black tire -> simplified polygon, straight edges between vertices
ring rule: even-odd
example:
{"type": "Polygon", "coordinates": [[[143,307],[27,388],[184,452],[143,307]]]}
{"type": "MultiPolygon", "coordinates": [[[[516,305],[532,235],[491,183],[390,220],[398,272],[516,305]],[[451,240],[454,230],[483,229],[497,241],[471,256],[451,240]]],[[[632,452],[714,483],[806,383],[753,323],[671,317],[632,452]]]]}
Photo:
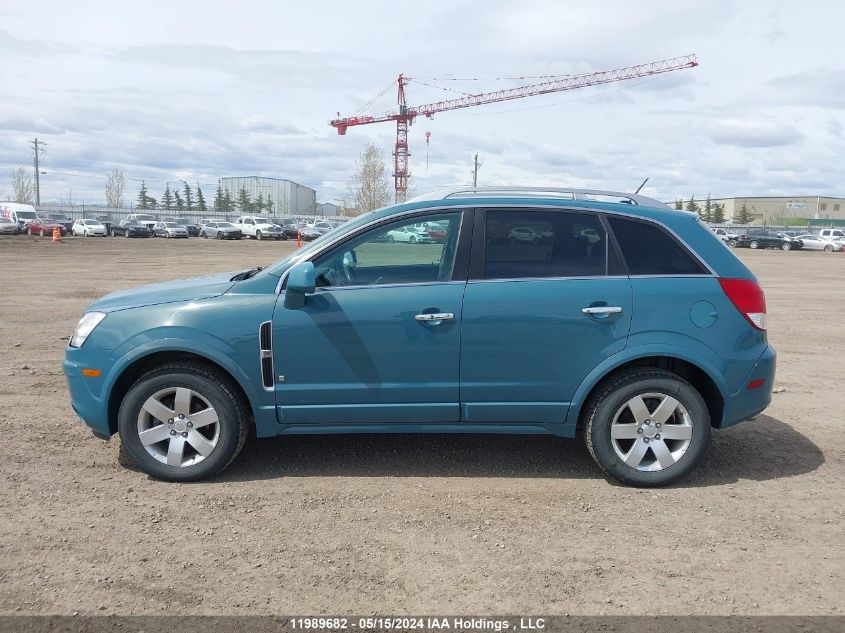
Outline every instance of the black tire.
{"type": "Polygon", "coordinates": [[[755,240],[753,240],[749,242],[749,247],[752,249],[758,249],[759,247],[759,242],[755,240]]]}
{"type": "Polygon", "coordinates": [[[257,240],[262,240],[263,238],[261,231],[259,230],[260,231],[256,231],[256,235],[255,236],[257,240]]]}
{"type": "Polygon", "coordinates": [[[825,245],[824,250],[826,252],[833,252],[833,246],[829,244],[827,245],[825,245]]]}
{"type": "Polygon", "coordinates": [[[31,227],[27,227],[26,232],[27,235],[31,236],[35,235],[34,234],[32,230],[31,227]]]}
{"type": "Polygon", "coordinates": [[[416,236],[412,235],[411,236],[409,239],[409,243],[414,244],[418,243],[417,242],[417,240],[416,236]]]}
{"type": "Polygon", "coordinates": [[[390,235],[388,235],[387,240],[390,243],[394,243],[395,241],[395,240],[394,236],[390,235]]]}
{"type": "Polygon", "coordinates": [[[220,231],[218,231],[216,235],[216,239],[221,240],[223,239],[223,233],[220,231]]]}
{"type": "Polygon", "coordinates": [[[122,401],[118,415],[118,432],[129,459],[147,474],[157,479],[180,482],[195,481],[212,477],[224,470],[235,458],[241,450],[248,436],[249,426],[247,408],[238,395],[238,391],[231,381],[206,365],[192,362],[176,362],[167,364],[145,374],[131,387],[122,401]],[[142,406],[150,396],[158,391],[171,387],[186,387],[202,395],[218,412],[220,435],[214,450],[204,459],[196,464],[185,466],[170,466],[159,461],[149,454],[138,436],[137,419],[142,406]]]}
{"type": "Polygon", "coordinates": [[[791,251],[792,247],[791,243],[787,242],[784,242],[781,246],[781,250],[786,251],[791,251]]]}
{"type": "Polygon", "coordinates": [[[203,230],[200,235],[202,238],[207,239],[208,239],[208,237],[207,233],[203,230]]]}
{"type": "Polygon", "coordinates": [[[731,239],[727,241],[729,247],[733,247],[732,248],[737,246],[737,240],[735,239],[731,239]]]}
{"type": "MultiPolygon", "coordinates": [[[[606,474],[625,484],[640,487],[657,487],[671,484],[686,476],[700,464],[705,456],[710,443],[711,423],[708,409],[702,397],[694,387],[678,376],[668,371],[652,368],[638,368],[620,372],[599,385],[584,407],[582,417],[582,429],[586,445],[594,460],[606,474]],[[627,465],[616,452],[611,437],[611,428],[614,416],[631,399],[638,395],[656,392],[674,397],[689,413],[692,435],[685,453],[673,464],[661,470],[643,471],[627,465]]],[[[649,453],[650,449],[646,449],[646,455],[654,458],[654,453],[649,453]]]]}

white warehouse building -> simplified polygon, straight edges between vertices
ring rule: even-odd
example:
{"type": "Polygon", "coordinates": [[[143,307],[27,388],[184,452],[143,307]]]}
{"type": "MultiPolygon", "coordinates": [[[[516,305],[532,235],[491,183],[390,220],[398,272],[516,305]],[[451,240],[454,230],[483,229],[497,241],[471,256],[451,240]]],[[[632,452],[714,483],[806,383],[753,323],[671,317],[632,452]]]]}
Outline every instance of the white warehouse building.
{"type": "Polygon", "coordinates": [[[245,177],[225,177],[221,179],[221,184],[224,191],[228,191],[232,199],[236,200],[240,190],[244,188],[254,202],[260,194],[265,200],[269,198],[272,202],[272,215],[277,216],[304,215],[315,213],[316,203],[316,191],[293,181],[267,177],[247,176],[245,177]]]}

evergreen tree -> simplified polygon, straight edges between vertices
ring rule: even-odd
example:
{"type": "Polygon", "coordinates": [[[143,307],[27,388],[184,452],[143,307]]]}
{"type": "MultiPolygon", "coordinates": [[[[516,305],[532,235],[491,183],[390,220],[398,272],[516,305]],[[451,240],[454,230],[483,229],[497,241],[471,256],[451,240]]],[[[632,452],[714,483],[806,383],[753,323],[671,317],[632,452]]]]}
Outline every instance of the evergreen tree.
{"type": "Polygon", "coordinates": [[[700,214],[702,220],[707,223],[713,223],[713,206],[709,195],[708,193],[703,210],[704,211],[700,214]]]}
{"type": "Polygon", "coordinates": [[[273,203],[272,199],[270,195],[268,195],[266,201],[266,207],[270,215],[274,215],[274,210],[273,203]]]}
{"type": "Polygon", "coordinates": [[[683,210],[683,203],[682,199],[676,199],[674,208],[677,210],[683,210]]]}
{"type": "Polygon", "coordinates": [[[222,187],[221,181],[218,181],[218,185],[213,203],[215,211],[221,212],[226,210],[225,207],[224,193],[222,187]]]}
{"type": "Polygon", "coordinates": [[[194,206],[194,202],[191,188],[186,181],[183,181],[184,204],[185,210],[189,213],[193,210],[194,206]]]}
{"type": "Polygon", "coordinates": [[[229,213],[234,210],[234,204],[230,193],[228,189],[224,192],[223,201],[223,211],[229,213]]]}
{"type": "Polygon", "coordinates": [[[173,195],[169,188],[169,184],[168,184],[164,193],[161,199],[161,208],[168,210],[172,210],[173,208],[174,200],[173,195]]]}
{"type": "Polygon", "coordinates": [[[744,201],[739,210],[736,214],[734,218],[734,222],[741,225],[747,225],[751,220],[751,215],[744,201]]]}
{"type": "Polygon", "coordinates": [[[700,209],[699,205],[694,201],[694,196],[691,196],[690,200],[686,203],[685,210],[692,212],[699,213],[700,209]]]}
{"type": "Polygon", "coordinates": [[[136,205],[138,209],[145,210],[151,209],[155,207],[155,199],[148,195],[148,189],[147,189],[144,181],[142,179],[142,184],[140,188],[138,196],[136,205]]]}
{"type": "Polygon", "coordinates": [[[713,203],[712,218],[712,222],[717,224],[725,222],[724,204],[717,203],[713,203]]]}
{"type": "Polygon", "coordinates": [[[255,212],[259,214],[263,212],[266,204],[264,198],[263,193],[260,193],[256,199],[254,203],[254,208],[255,212]]]}
{"type": "Polygon", "coordinates": [[[201,189],[197,182],[196,191],[196,207],[199,212],[205,213],[208,208],[201,189]]]}
{"type": "Polygon", "coordinates": [[[238,193],[238,196],[236,204],[238,208],[242,214],[247,214],[251,213],[253,205],[251,198],[249,194],[245,188],[241,188],[238,193]]]}
{"type": "Polygon", "coordinates": [[[180,212],[184,211],[185,205],[184,201],[178,191],[174,191],[175,208],[180,212]]]}

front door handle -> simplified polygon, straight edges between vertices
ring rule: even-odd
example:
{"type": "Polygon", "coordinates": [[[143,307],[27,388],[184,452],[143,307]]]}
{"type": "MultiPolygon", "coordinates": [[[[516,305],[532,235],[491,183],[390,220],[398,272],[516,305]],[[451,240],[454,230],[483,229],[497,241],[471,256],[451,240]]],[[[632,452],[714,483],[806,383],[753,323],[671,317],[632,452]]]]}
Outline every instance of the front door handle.
{"type": "Polygon", "coordinates": [[[622,307],[616,306],[589,306],[591,307],[586,307],[581,310],[584,314],[592,315],[613,314],[622,312],[622,307]]]}
{"type": "Polygon", "coordinates": [[[454,320],[454,313],[426,313],[424,314],[417,314],[414,319],[421,322],[431,322],[436,321],[438,322],[446,320],[454,320]]]}

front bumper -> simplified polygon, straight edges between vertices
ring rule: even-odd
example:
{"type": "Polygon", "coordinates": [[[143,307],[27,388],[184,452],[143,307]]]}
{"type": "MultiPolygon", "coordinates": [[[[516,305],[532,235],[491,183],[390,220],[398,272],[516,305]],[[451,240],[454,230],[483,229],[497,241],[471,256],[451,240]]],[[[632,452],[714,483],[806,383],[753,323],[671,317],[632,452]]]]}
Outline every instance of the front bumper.
{"type": "Polygon", "coordinates": [[[725,398],[723,416],[718,428],[725,428],[754,417],[766,409],[771,402],[776,372],[776,352],[770,345],[765,350],[747,377],[738,391],[725,398]],[[749,384],[759,380],[763,381],[761,386],[754,388],[749,388],[749,384]]]}
{"type": "Polygon", "coordinates": [[[95,378],[83,377],[81,371],[85,367],[67,358],[63,364],[71,399],[71,404],[74,411],[84,424],[88,426],[96,436],[105,439],[109,438],[112,434],[109,428],[108,413],[108,404],[102,394],[102,385],[103,377],[95,378]]]}

